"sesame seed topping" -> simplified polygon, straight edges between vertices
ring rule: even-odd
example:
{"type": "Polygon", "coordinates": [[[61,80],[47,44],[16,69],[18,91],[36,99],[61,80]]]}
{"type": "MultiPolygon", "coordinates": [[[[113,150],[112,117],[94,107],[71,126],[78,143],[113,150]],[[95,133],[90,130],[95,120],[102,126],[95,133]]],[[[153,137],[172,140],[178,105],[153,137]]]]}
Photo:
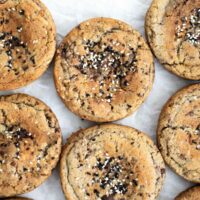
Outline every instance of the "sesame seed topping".
{"type": "MultiPolygon", "coordinates": [[[[6,138],[10,140],[12,139],[14,141],[14,145],[16,150],[15,149],[15,154],[14,158],[19,160],[20,158],[20,150],[21,152],[20,145],[20,141],[21,143],[22,139],[27,138],[32,138],[32,137],[25,129],[21,128],[20,128],[17,126],[13,126],[9,127],[3,132],[2,133],[6,138]]],[[[0,161],[0,164],[4,164],[5,162],[5,160],[4,159],[0,161]]]]}
{"type": "Polygon", "coordinates": [[[132,187],[136,187],[138,185],[138,181],[135,175],[132,171],[132,166],[127,160],[124,156],[113,157],[106,153],[105,155],[105,159],[99,158],[97,156],[96,164],[90,169],[94,170],[85,173],[92,178],[91,181],[91,186],[93,186],[93,193],[95,194],[97,198],[102,199],[100,200],[105,199],[111,196],[113,197],[116,195],[124,195],[127,193],[132,192],[132,187]],[[129,192],[129,188],[131,188],[130,190],[129,192]]]}
{"type": "Polygon", "coordinates": [[[137,62],[135,50],[129,46],[126,50],[126,55],[124,50],[120,49],[125,47],[123,45],[120,41],[110,39],[107,44],[100,41],[95,41],[84,39],[83,41],[83,45],[85,53],[83,55],[79,55],[76,48],[71,49],[72,47],[67,46],[63,47],[62,52],[62,56],[69,59],[77,59],[78,63],[80,63],[75,66],[84,76],[85,74],[87,79],[95,80],[99,85],[99,86],[91,88],[93,89],[96,97],[103,101],[110,103],[114,98],[113,94],[117,92],[122,87],[126,87],[129,85],[127,80],[125,85],[123,81],[129,73],[134,73],[136,70],[136,66],[137,62]],[[75,53],[71,53],[72,50],[75,53]]]}
{"type": "MultiPolygon", "coordinates": [[[[10,32],[0,32],[0,46],[3,48],[7,55],[7,62],[4,66],[15,71],[15,74],[18,75],[18,73],[17,73],[14,65],[15,63],[15,59],[21,60],[22,63],[26,63],[26,59],[24,62],[23,56],[19,55],[20,53],[24,54],[28,54],[30,56],[30,60],[31,60],[33,64],[35,64],[35,60],[33,56],[31,56],[31,54],[28,49],[27,43],[26,43],[21,40],[16,36],[12,35],[12,33],[10,32]],[[16,58],[12,56],[16,54],[18,54],[17,57],[18,58],[16,58]]],[[[17,27],[17,31],[20,32],[23,30],[22,27],[17,27]]],[[[21,67],[24,69],[24,66],[21,67]]]]}
{"type": "Polygon", "coordinates": [[[200,43],[200,8],[197,8],[192,10],[189,17],[185,17],[187,16],[181,18],[181,22],[179,24],[179,21],[176,22],[177,26],[176,28],[176,32],[177,40],[181,38],[184,38],[184,40],[189,42],[194,45],[199,45],[200,43]],[[181,23],[181,26],[180,24],[181,23]]]}

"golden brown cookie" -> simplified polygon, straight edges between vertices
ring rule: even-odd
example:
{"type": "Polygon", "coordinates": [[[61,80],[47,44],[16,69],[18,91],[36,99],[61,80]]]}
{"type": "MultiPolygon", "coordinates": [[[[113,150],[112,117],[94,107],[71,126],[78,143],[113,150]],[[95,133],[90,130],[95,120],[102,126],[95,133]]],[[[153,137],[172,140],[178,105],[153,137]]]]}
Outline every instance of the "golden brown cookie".
{"type": "Polygon", "coordinates": [[[200,200],[200,186],[195,186],[197,187],[193,187],[183,192],[178,196],[174,199],[177,200],[200,200]]]}
{"type": "Polygon", "coordinates": [[[137,130],[130,127],[112,124],[108,124],[106,125],[101,125],[79,131],[71,136],[68,140],[63,150],[61,158],[60,171],[62,185],[65,195],[68,200],[88,200],[92,199],[107,200],[155,200],[162,186],[165,175],[165,167],[161,156],[158,150],[151,140],[144,134],[137,130]]]}
{"type": "Polygon", "coordinates": [[[43,4],[40,0],[9,0],[5,1],[0,1],[0,90],[6,90],[15,89],[26,85],[40,77],[44,73],[51,61],[54,55],[56,42],[55,41],[56,32],[54,23],[51,15],[47,8],[43,4]]]}
{"type": "Polygon", "coordinates": [[[154,0],[153,1],[149,10],[146,17],[146,34],[150,45],[155,55],[162,64],[170,71],[181,77],[189,79],[198,80],[200,79],[200,0],[154,0]]]}
{"type": "Polygon", "coordinates": [[[104,18],[95,18],[82,23],[71,31],[65,38],[57,52],[54,74],[56,87],[59,94],[66,105],[70,110],[82,118],[98,122],[104,122],[117,120],[126,117],[135,111],[144,101],[147,97],[152,87],[154,76],[154,65],[152,55],[147,45],[141,35],[130,26],[123,22],[114,19],[104,18]]]}
{"type": "Polygon", "coordinates": [[[17,94],[13,95],[0,97],[0,196],[7,197],[16,195],[28,192],[39,186],[42,183],[51,175],[52,170],[58,162],[61,149],[61,131],[57,119],[49,107],[39,100],[33,97],[23,94],[17,94]]]}
{"type": "Polygon", "coordinates": [[[167,164],[177,173],[184,178],[190,181],[200,183],[200,84],[196,84],[185,88],[179,91],[167,102],[162,111],[159,122],[157,134],[158,134],[158,139],[159,147],[164,158],[167,164]]]}

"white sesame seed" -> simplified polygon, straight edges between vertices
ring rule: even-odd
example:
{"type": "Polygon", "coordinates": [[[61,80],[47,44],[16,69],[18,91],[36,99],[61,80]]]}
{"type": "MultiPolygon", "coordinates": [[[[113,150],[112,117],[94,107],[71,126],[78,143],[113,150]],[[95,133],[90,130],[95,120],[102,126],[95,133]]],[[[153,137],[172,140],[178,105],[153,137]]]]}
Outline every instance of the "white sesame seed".
{"type": "Polygon", "coordinates": [[[33,40],[33,44],[37,44],[38,42],[38,40],[33,40]]]}
{"type": "Polygon", "coordinates": [[[198,144],[196,148],[199,150],[200,150],[200,143],[199,146],[198,144]]]}

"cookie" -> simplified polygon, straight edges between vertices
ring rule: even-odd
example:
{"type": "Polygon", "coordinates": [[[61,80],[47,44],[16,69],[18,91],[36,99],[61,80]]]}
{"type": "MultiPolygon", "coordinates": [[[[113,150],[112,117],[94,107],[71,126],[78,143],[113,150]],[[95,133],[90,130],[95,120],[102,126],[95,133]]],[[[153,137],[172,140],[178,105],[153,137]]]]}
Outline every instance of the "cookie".
{"type": "Polygon", "coordinates": [[[55,52],[56,41],[55,38],[56,34],[55,27],[52,17],[50,13],[40,0],[8,0],[4,1],[0,1],[0,75],[0,90],[9,90],[18,88],[26,85],[37,79],[45,72],[53,57],[55,52]]]}
{"type": "Polygon", "coordinates": [[[118,125],[109,124],[105,125],[101,125],[83,130],[81,130],[70,137],[63,149],[60,166],[60,172],[62,187],[67,200],[88,200],[92,199],[107,200],[120,200],[124,199],[133,200],[151,200],[155,199],[159,193],[162,186],[165,175],[165,167],[161,156],[158,150],[151,140],[144,134],[134,128],[118,125]]]}
{"type": "Polygon", "coordinates": [[[200,84],[196,84],[185,88],[177,92],[166,104],[163,109],[161,113],[157,132],[158,138],[159,147],[164,159],[169,166],[178,174],[184,178],[190,181],[200,183],[200,84]]]}
{"type": "Polygon", "coordinates": [[[56,86],[58,93],[66,105],[70,110],[84,119],[99,122],[105,122],[117,120],[126,117],[135,111],[144,101],[147,97],[152,87],[154,76],[154,65],[152,55],[149,48],[140,34],[130,26],[123,22],[114,19],[104,18],[95,18],[82,23],[72,30],[64,39],[57,52],[55,67],[54,72],[56,86]]]}
{"type": "Polygon", "coordinates": [[[200,186],[195,186],[197,187],[193,187],[183,192],[178,196],[174,199],[177,200],[200,200],[200,186]]]}
{"type": "Polygon", "coordinates": [[[39,186],[42,183],[51,175],[52,170],[57,164],[61,150],[61,131],[57,119],[49,107],[39,100],[33,97],[23,94],[15,94],[13,95],[0,97],[0,197],[8,197],[17,195],[28,192],[39,186]]]}
{"type": "Polygon", "coordinates": [[[146,18],[146,33],[148,40],[153,52],[160,62],[162,64],[170,71],[175,74],[181,77],[188,79],[199,80],[200,78],[200,12],[200,0],[153,0],[150,8],[147,13],[146,18]]]}

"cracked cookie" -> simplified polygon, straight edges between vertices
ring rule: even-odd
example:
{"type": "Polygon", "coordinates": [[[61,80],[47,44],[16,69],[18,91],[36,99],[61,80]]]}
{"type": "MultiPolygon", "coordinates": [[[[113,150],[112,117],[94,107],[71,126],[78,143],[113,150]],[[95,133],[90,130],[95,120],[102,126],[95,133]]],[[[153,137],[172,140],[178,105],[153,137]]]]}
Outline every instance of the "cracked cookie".
{"type": "Polygon", "coordinates": [[[200,0],[153,0],[150,8],[146,16],[146,33],[148,40],[153,52],[160,62],[162,64],[170,71],[177,75],[187,79],[200,80],[200,0]]]}
{"type": "Polygon", "coordinates": [[[56,34],[55,27],[52,17],[50,13],[40,0],[9,0],[5,1],[1,1],[0,4],[0,75],[0,90],[9,90],[18,88],[26,85],[40,77],[46,70],[52,59],[54,55],[55,51],[56,42],[55,38],[56,34]]]}
{"type": "Polygon", "coordinates": [[[66,197],[69,200],[88,200],[92,199],[103,200],[120,200],[124,199],[133,200],[154,200],[158,196],[164,180],[165,174],[165,166],[160,153],[149,137],[135,129],[130,127],[112,124],[108,124],[104,125],[101,125],[82,130],[74,134],[68,139],[66,144],[63,149],[60,166],[60,172],[62,187],[66,197]]]}
{"type": "Polygon", "coordinates": [[[177,92],[166,104],[163,109],[161,113],[157,132],[159,147],[164,159],[169,166],[178,174],[184,178],[190,181],[200,183],[200,84],[196,84],[185,88],[177,92]]]}
{"type": "Polygon", "coordinates": [[[33,97],[23,94],[17,94],[13,95],[0,97],[0,196],[8,197],[28,192],[36,188],[48,178],[51,174],[52,170],[57,164],[61,150],[61,131],[57,119],[49,107],[39,100],[33,97]]]}
{"type": "Polygon", "coordinates": [[[195,186],[197,187],[193,187],[183,192],[178,196],[174,199],[177,200],[200,200],[200,186],[195,186]]]}
{"type": "Polygon", "coordinates": [[[82,23],[71,31],[64,39],[57,52],[54,74],[56,87],[59,94],[66,105],[70,110],[84,119],[99,122],[105,122],[117,120],[126,117],[135,111],[144,101],[147,97],[152,87],[154,76],[154,65],[152,55],[147,45],[141,35],[130,26],[123,22],[114,19],[104,18],[95,18],[82,23]]]}

